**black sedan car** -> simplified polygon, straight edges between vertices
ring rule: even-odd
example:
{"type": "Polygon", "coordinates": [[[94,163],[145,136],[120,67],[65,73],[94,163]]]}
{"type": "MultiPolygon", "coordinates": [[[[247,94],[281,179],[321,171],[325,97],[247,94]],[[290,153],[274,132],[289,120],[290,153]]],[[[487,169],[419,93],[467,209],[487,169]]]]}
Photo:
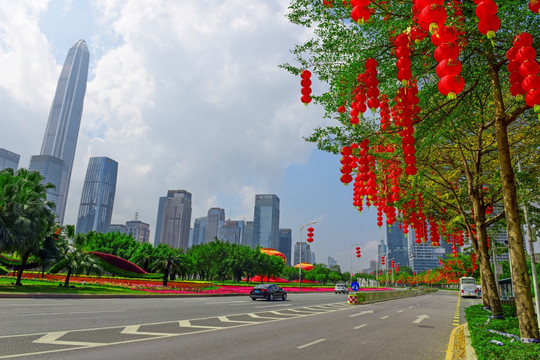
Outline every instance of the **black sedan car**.
{"type": "Polygon", "coordinates": [[[259,284],[254,287],[250,292],[250,296],[253,301],[257,299],[266,299],[272,301],[277,298],[279,298],[284,301],[287,299],[287,295],[286,291],[277,285],[273,284],[259,284]]]}

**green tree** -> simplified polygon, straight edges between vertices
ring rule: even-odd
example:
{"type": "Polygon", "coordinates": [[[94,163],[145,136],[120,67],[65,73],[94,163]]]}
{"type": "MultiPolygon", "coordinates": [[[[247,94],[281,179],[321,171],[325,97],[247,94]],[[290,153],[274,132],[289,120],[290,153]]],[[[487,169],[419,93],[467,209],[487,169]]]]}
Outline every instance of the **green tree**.
{"type": "Polygon", "coordinates": [[[185,274],[189,266],[187,257],[183,256],[181,249],[175,249],[168,247],[168,249],[163,248],[164,251],[159,252],[156,259],[153,263],[151,267],[153,271],[159,271],[163,273],[162,285],[166,287],[168,284],[169,277],[178,274],[185,274]]]}
{"type": "MultiPolygon", "coordinates": [[[[511,150],[521,120],[536,128],[538,123],[531,108],[507,94],[509,87],[506,52],[512,45],[512,39],[516,34],[527,31],[537,40],[540,35],[540,18],[528,10],[526,2],[513,0],[498,3],[498,15],[501,20],[501,28],[492,40],[477,31],[476,4],[470,0],[444,3],[449,16],[446,25],[457,29],[460,52],[461,70],[466,86],[452,101],[440,95],[437,87],[436,62],[431,55],[435,50],[428,34],[422,34],[417,24],[417,14],[409,1],[373,1],[370,6],[374,10],[369,20],[360,25],[350,20],[351,8],[348,2],[335,1],[329,9],[319,1],[297,0],[291,2],[289,18],[293,23],[313,28],[314,37],[293,50],[300,67],[285,65],[294,75],[307,68],[315,72],[320,80],[328,83],[328,91],[320,96],[315,96],[315,102],[324,106],[327,116],[339,121],[338,125],[319,128],[307,140],[316,142],[322,150],[337,152],[341,146],[368,139],[371,149],[391,146],[403,162],[401,134],[413,130],[417,158],[429,159],[429,151],[442,140],[447,142],[449,133],[464,133],[471,120],[484,122],[480,129],[490,132],[496,145],[500,196],[505,206],[504,214],[508,228],[510,251],[521,337],[539,338],[530,289],[530,281],[527,275],[513,167],[515,163],[511,150]],[[349,117],[337,111],[340,106],[350,104],[356,95],[353,91],[357,85],[357,77],[363,70],[367,58],[376,58],[380,91],[388,95],[391,108],[397,104],[393,99],[399,87],[402,95],[418,90],[419,106],[413,110],[412,125],[391,124],[385,129],[368,116],[362,116],[357,125],[352,125],[349,117]],[[408,38],[412,75],[411,81],[397,81],[396,59],[393,40],[402,33],[408,38]],[[473,101],[475,97],[484,101],[473,101]]],[[[482,188],[474,185],[467,190],[473,207],[460,210],[461,223],[471,232],[477,232],[475,250],[479,252],[483,281],[491,282],[485,254],[487,239],[482,227],[486,226],[482,188]]],[[[423,187],[416,187],[432,171],[419,166],[417,176],[401,176],[399,187],[412,190],[409,195],[422,191],[423,187]]],[[[393,205],[402,207],[409,199],[403,193],[402,200],[393,205]]],[[[473,173],[480,181],[468,182],[480,186],[482,173],[473,173]]],[[[426,214],[434,216],[438,213],[426,206],[426,214]]],[[[369,155],[383,157],[387,155],[370,153],[369,155]]],[[[498,307],[492,293],[493,305],[498,307]]]]}
{"type": "Polygon", "coordinates": [[[101,269],[96,258],[83,250],[84,244],[85,246],[86,235],[81,233],[76,233],[74,225],[67,225],[62,230],[56,243],[59,250],[58,257],[58,261],[64,261],[67,272],[64,284],[65,288],[69,286],[70,278],[72,274],[91,273],[99,273],[101,269]]]}
{"type": "Polygon", "coordinates": [[[42,242],[54,226],[54,203],[47,200],[46,191],[55,187],[51,184],[43,184],[43,177],[37,172],[30,172],[26,169],[22,168],[15,173],[12,168],[0,171],[0,252],[15,252],[21,256],[21,264],[18,270],[16,285],[22,285],[21,280],[27,261],[31,254],[38,254],[42,242]]]}

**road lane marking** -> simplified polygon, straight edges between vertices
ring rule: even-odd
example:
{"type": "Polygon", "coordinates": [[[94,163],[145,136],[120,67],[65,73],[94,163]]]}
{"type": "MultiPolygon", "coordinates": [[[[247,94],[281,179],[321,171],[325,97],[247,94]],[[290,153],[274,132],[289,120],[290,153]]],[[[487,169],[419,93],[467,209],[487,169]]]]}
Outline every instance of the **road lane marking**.
{"type": "Polygon", "coordinates": [[[413,323],[417,324],[421,323],[424,319],[431,318],[426,314],[422,314],[424,315],[418,315],[416,320],[413,321],[413,323]]]}
{"type": "Polygon", "coordinates": [[[266,319],[268,319],[279,320],[284,318],[268,317],[260,316],[254,313],[248,313],[249,316],[253,318],[266,319]]]}
{"type": "Polygon", "coordinates": [[[297,349],[303,349],[310,346],[317,344],[326,340],[327,339],[320,339],[315,341],[314,341],[307,344],[302,345],[297,347],[297,349]]]}
{"type": "Polygon", "coordinates": [[[355,331],[357,329],[359,329],[363,327],[367,326],[367,324],[364,324],[354,327],[355,331]]]}
{"type": "Polygon", "coordinates": [[[252,324],[257,324],[261,322],[251,321],[233,320],[228,319],[228,317],[224,316],[218,316],[218,320],[222,321],[220,322],[235,323],[252,324]]]}
{"type": "Polygon", "coordinates": [[[381,319],[385,319],[389,317],[390,316],[385,316],[381,317],[381,319]]]}
{"type": "Polygon", "coordinates": [[[349,317],[354,317],[366,314],[371,314],[375,311],[371,310],[367,310],[369,311],[363,311],[359,313],[355,314],[349,315],[349,317]]]}
{"type": "Polygon", "coordinates": [[[33,343],[46,344],[60,345],[77,346],[94,347],[107,345],[107,343],[82,342],[72,341],[63,341],[57,340],[69,332],[67,331],[61,331],[57,332],[51,332],[33,341],[33,343]]]}
{"type": "Polygon", "coordinates": [[[396,312],[399,313],[400,313],[404,311],[403,309],[398,311],[396,312]]]}
{"type": "Polygon", "coordinates": [[[458,300],[456,306],[455,313],[454,313],[452,325],[455,326],[459,326],[460,324],[460,305],[461,297],[458,293],[458,300]]]}
{"type": "Polygon", "coordinates": [[[138,330],[141,325],[129,325],[124,328],[121,332],[121,334],[141,335],[156,336],[163,336],[165,337],[170,336],[174,336],[174,334],[170,333],[165,333],[145,332],[139,332],[138,330]]]}
{"type": "Polygon", "coordinates": [[[191,324],[190,320],[180,320],[179,322],[179,326],[182,327],[194,328],[209,329],[223,329],[223,327],[212,326],[194,325],[191,324]]]}

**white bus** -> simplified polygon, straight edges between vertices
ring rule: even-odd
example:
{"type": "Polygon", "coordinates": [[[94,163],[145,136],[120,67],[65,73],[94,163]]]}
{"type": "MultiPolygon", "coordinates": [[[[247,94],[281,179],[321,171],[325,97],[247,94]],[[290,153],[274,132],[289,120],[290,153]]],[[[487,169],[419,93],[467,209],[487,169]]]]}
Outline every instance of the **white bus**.
{"type": "Polygon", "coordinates": [[[461,277],[459,281],[460,287],[460,296],[463,297],[475,297],[477,296],[477,292],[476,279],[472,277],[461,277]]]}

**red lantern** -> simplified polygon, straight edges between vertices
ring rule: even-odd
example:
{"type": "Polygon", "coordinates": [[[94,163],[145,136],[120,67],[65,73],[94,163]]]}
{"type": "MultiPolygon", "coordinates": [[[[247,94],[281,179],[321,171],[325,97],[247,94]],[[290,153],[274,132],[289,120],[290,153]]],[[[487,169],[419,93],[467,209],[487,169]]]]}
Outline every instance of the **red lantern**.
{"type": "Polygon", "coordinates": [[[381,265],[385,265],[385,256],[381,256],[381,265]]]}
{"type": "Polygon", "coordinates": [[[458,96],[456,95],[463,90],[465,84],[463,79],[461,76],[449,75],[444,77],[439,81],[438,86],[439,91],[449,99],[454,99],[458,96]]]}
{"type": "Polygon", "coordinates": [[[489,39],[493,38],[500,27],[501,23],[500,20],[496,14],[497,12],[497,7],[496,3],[492,0],[484,0],[480,1],[474,1],[477,3],[476,14],[479,20],[478,29],[482,34],[486,35],[489,39]]]}
{"type": "Polygon", "coordinates": [[[435,32],[437,29],[443,26],[447,18],[447,14],[445,8],[441,5],[432,4],[431,6],[425,6],[420,12],[418,18],[418,22],[420,26],[424,31],[428,31],[431,33],[435,32]]]}
{"type": "Polygon", "coordinates": [[[540,14],[540,0],[529,0],[529,8],[532,12],[540,14]]]}
{"type": "Polygon", "coordinates": [[[312,100],[310,95],[312,91],[310,87],[311,86],[311,82],[310,78],[311,76],[311,72],[307,70],[303,70],[301,74],[301,79],[302,77],[301,84],[302,87],[301,92],[302,94],[301,101],[306,105],[312,101],[310,100],[312,100]]]}

